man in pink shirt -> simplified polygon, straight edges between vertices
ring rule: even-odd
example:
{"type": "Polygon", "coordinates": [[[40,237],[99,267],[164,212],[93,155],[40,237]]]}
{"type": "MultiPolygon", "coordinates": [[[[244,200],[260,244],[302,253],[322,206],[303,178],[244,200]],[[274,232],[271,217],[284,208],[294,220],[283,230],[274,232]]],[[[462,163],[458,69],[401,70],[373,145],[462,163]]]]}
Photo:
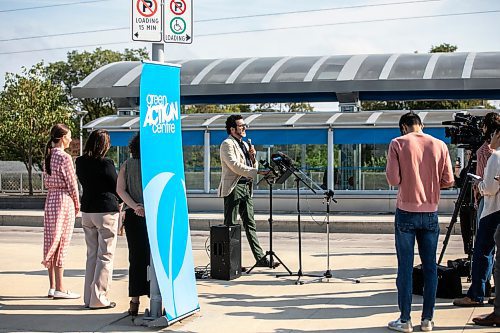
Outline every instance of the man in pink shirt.
{"type": "Polygon", "coordinates": [[[454,184],[454,179],[450,157],[447,147],[444,142],[422,132],[423,125],[419,116],[411,111],[400,118],[399,125],[402,136],[393,139],[389,146],[388,158],[386,172],[388,183],[393,186],[398,186],[397,207],[395,217],[395,241],[398,263],[397,281],[398,297],[398,304],[400,311],[400,318],[388,324],[388,328],[394,330],[402,332],[414,332],[410,317],[412,298],[412,277],[415,239],[417,240],[424,276],[424,297],[421,325],[421,331],[432,331],[434,324],[432,320],[434,310],[437,286],[437,273],[436,254],[439,230],[437,209],[440,197],[440,189],[450,187],[454,184]]]}

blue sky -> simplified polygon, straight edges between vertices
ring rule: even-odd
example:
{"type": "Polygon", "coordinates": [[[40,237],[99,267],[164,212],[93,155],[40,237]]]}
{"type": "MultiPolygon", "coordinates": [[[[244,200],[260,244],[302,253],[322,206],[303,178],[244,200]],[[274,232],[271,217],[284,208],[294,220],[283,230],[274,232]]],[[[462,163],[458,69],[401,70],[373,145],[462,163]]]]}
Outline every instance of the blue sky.
{"type": "MultiPolygon", "coordinates": [[[[457,45],[460,52],[500,51],[500,1],[488,0],[439,0],[429,1],[417,0],[412,3],[408,0],[354,0],[350,1],[322,0],[295,1],[291,0],[243,1],[215,0],[194,0],[194,39],[191,45],[167,44],[165,50],[167,59],[228,58],[233,57],[319,55],[427,52],[431,46],[445,42],[457,45]],[[494,10],[499,12],[481,14],[343,24],[347,22],[422,16],[443,15],[494,10]],[[226,17],[267,14],[318,9],[326,10],[304,13],[204,22],[195,21],[226,17]],[[247,33],[227,34],[236,31],[317,25],[324,26],[247,33]],[[327,10],[327,8],[370,5],[372,6],[338,10],[327,10]],[[373,6],[373,4],[401,3],[385,6],[373,6]],[[225,33],[207,36],[202,35],[225,33]]],[[[0,40],[72,32],[130,27],[132,0],[103,0],[99,2],[28,10],[5,11],[12,9],[77,2],[83,0],[40,0],[22,1],[0,0],[0,40]]],[[[80,50],[92,50],[96,47],[76,48],[77,45],[98,44],[105,48],[116,50],[131,48],[150,47],[150,43],[132,42],[130,29],[47,38],[38,38],[9,41],[0,41],[0,84],[3,85],[5,72],[19,72],[22,66],[29,67],[40,61],[51,62],[66,59],[66,53],[73,48],[80,50]],[[18,53],[12,52],[54,48],[71,47],[66,49],[37,51],[18,53]],[[107,43],[122,43],[113,45],[107,43]]]]}

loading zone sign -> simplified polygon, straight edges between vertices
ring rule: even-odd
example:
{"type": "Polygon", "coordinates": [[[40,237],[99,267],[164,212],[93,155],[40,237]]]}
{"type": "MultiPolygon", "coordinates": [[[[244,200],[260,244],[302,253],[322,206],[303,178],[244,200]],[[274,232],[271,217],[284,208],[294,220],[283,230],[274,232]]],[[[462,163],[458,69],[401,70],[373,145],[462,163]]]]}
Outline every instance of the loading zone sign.
{"type": "Polygon", "coordinates": [[[164,7],[164,43],[172,43],[191,44],[192,40],[193,22],[192,23],[193,11],[192,0],[165,0],[164,7]]]}
{"type": "Polygon", "coordinates": [[[162,38],[162,21],[161,0],[132,0],[132,41],[161,42],[162,38]]]}

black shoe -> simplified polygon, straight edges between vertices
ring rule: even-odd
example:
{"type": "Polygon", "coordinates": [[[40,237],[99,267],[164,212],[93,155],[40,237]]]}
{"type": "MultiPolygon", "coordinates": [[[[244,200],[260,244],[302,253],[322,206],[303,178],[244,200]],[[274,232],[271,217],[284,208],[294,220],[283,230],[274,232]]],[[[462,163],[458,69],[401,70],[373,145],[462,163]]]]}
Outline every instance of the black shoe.
{"type": "Polygon", "coordinates": [[[259,260],[256,265],[256,267],[262,267],[273,268],[273,269],[278,267],[281,264],[278,262],[274,261],[272,267],[270,263],[270,262],[267,258],[265,259],[259,260]]]}

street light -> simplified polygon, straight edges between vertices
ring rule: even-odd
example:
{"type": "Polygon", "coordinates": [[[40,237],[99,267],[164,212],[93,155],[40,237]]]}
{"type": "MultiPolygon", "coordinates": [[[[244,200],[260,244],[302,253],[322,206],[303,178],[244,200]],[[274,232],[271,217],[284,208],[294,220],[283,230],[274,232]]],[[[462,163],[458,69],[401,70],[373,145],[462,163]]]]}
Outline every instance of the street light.
{"type": "Polygon", "coordinates": [[[83,154],[83,119],[88,113],[88,111],[81,110],[77,110],[76,109],[75,114],[80,117],[80,156],[84,155],[83,154]]]}

